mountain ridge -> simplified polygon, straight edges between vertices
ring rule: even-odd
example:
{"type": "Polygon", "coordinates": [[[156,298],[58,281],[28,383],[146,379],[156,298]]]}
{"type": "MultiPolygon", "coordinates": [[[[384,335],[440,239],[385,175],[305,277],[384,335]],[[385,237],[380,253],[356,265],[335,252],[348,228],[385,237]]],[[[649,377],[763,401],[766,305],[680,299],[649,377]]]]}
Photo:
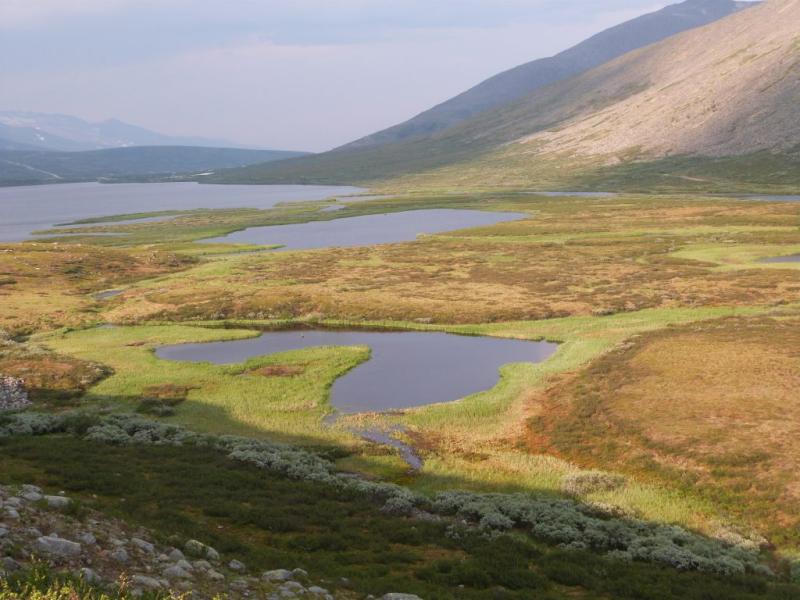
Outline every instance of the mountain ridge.
{"type": "Polygon", "coordinates": [[[116,119],[93,122],[69,115],[61,114],[6,110],[0,112],[0,137],[10,142],[25,144],[45,150],[62,151],[86,151],[135,146],[190,146],[220,148],[253,149],[236,143],[199,137],[172,136],[160,133],[116,119]]]}
{"type": "Polygon", "coordinates": [[[687,0],[678,4],[673,4],[653,13],[649,13],[609,28],[558,54],[528,62],[493,76],[464,92],[404,122],[347,144],[341,148],[354,149],[400,141],[421,135],[429,135],[458,124],[486,110],[515,101],[540,88],[574,76],[605,63],[631,51],[657,42],[683,31],[710,23],[748,7],[750,3],[731,0],[687,0]]]}

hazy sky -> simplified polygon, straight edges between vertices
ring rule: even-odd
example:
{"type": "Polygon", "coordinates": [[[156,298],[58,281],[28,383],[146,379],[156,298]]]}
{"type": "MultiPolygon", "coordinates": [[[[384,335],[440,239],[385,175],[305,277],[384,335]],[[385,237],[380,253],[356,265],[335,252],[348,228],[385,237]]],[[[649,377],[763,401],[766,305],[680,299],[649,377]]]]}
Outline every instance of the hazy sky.
{"type": "Polygon", "coordinates": [[[671,3],[663,0],[0,0],[0,108],[67,113],[93,120],[115,117],[169,134],[206,136],[283,149],[321,150],[336,146],[410,117],[500,71],[561,50],[609,26],[671,3]]]}

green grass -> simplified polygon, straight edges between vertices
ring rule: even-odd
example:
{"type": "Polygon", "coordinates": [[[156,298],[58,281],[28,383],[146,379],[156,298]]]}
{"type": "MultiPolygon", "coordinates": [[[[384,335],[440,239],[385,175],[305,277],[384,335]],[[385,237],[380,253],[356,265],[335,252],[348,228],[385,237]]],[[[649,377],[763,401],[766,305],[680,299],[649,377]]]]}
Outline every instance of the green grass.
{"type": "Polygon", "coordinates": [[[186,400],[177,407],[177,416],[170,419],[196,430],[212,433],[245,435],[305,443],[334,443],[350,437],[346,433],[322,425],[322,419],[333,410],[328,401],[328,389],[336,378],[369,357],[365,347],[317,348],[255,358],[239,365],[220,366],[209,363],[174,362],[157,358],[152,350],[161,345],[241,339],[258,335],[257,331],[213,329],[174,325],[115,328],[97,328],[46,337],[47,345],[58,352],[80,358],[99,361],[113,368],[114,374],[91,389],[83,402],[109,405],[128,411],[134,410],[150,388],[167,385],[182,386],[190,390],[186,400]],[[299,373],[287,376],[257,374],[258,369],[275,365],[295,367],[299,373]]]}

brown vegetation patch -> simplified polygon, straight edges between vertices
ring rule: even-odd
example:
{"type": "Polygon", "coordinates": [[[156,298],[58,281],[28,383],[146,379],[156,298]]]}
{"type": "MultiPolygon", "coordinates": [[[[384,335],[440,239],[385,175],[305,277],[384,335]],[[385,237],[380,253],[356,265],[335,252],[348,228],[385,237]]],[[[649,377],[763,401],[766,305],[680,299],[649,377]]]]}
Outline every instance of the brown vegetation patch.
{"type": "Polygon", "coordinates": [[[17,353],[0,353],[0,374],[23,379],[32,400],[46,402],[70,399],[81,395],[92,385],[110,374],[110,369],[98,364],[49,353],[27,355],[23,352],[17,353]]]}
{"type": "Polygon", "coordinates": [[[735,318],[703,323],[648,334],[603,357],[577,375],[568,377],[544,394],[542,412],[530,422],[529,445],[537,452],[548,450],[588,467],[623,469],[645,476],[675,481],[704,494],[772,536],[775,543],[797,543],[800,539],[800,339],[800,317],[766,318],[735,318]]]}
{"type": "Polygon", "coordinates": [[[269,377],[290,377],[300,375],[305,372],[305,367],[301,365],[268,365],[248,372],[248,374],[269,377]]]}
{"type": "Polygon", "coordinates": [[[651,308],[763,305],[800,301],[795,271],[763,268],[718,270],[713,263],[674,258],[674,251],[697,244],[800,244],[800,231],[792,228],[800,215],[797,203],[713,202],[675,198],[611,200],[527,200],[520,205],[537,212],[536,218],[440,236],[429,236],[412,243],[245,256],[231,265],[230,269],[214,278],[189,273],[159,284],[158,290],[128,291],[123,305],[110,309],[114,318],[122,321],[155,319],[296,318],[312,315],[346,319],[384,319],[458,323],[529,320],[576,315],[607,314],[651,308]]]}
{"type": "Polygon", "coordinates": [[[193,263],[192,259],[170,252],[148,249],[113,249],[77,244],[26,243],[0,245],[0,277],[5,283],[0,289],[0,328],[16,333],[24,334],[51,328],[80,325],[92,320],[96,302],[89,294],[118,285],[182,269],[193,263]]]}

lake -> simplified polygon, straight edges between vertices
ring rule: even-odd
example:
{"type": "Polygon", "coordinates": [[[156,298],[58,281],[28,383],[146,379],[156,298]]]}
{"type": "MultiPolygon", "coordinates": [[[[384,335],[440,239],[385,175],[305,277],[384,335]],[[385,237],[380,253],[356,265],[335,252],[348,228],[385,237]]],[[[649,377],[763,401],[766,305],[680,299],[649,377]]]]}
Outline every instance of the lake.
{"type": "Polygon", "coordinates": [[[311,347],[366,345],[373,351],[370,359],[336,380],[331,391],[331,402],[340,413],[381,412],[456,400],[493,387],[499,382],[499,367],[511,363],[537,363],[546,359],[556,351],[558,344],[488,337],[465,336],[435,332],[388,332],[321,330],[293,330],[265,333],[257,338],[233,341],[166,346],[155,350],[159,358],[176,361],[207,362],[218,364],[237,364],[254,357],[311,347]]]}
{"type": "Polygon", "coordinates": [[[270,208],[281,202],[320,200],[364,192],[360,188],[340,186],[306,186],[286,185],[264,186],[232,185],[211,185],[192,183],[152,183],[118,184],[78,183],[12,187],[0,187],[0,242],[20,241],[33,238],[30,232],[50,228],[55,225],[93,217],[108,216],[133,213],[202,208],[270,208]]]}
{"type": "Polygon", "coordinates": [[[284,250],[336,247],[350,247],[409,241],[415,240],[419,234],[429,234],[483,226],[526,218],[525,213],[496,212],[456,209],[424,209],[392,213],[343,218],[326,221],[316,221],[298,224],[257,227],[247,229],[224,236],[202,240],[208,243],[220,243],[274,245],[282,245],[284,250]]]}

